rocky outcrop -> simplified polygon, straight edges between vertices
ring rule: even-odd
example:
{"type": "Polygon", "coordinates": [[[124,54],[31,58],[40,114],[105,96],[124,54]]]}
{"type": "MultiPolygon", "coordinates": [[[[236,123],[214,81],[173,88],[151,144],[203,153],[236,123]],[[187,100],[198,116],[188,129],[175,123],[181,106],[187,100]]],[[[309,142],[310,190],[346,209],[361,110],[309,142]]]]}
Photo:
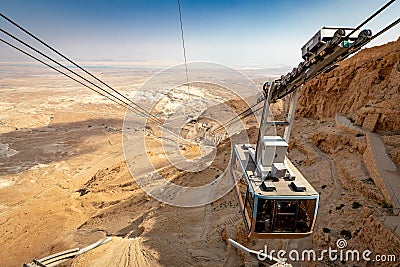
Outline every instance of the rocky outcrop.
{"type": "Polygon", "coordinates": [[[317,78],[310,81],[303,87],[299,100],[296,116],[307,117],[318,119],[326,118],[333,116],[337,113],[345,114],[360,126],[364,126],[372,130],[396,133],[400,133],[400,110],[397,105],[400,101],[400,39],[382,46],[365,49],[352,57],[340,63],[340,66],[328,73],[321,74],[317,78]]]}
{"type": "Polygon", "coordinates": [[[320,130],[312,132],[311,137],[312,143],[324,152],[330,154],[334,154],[343,149],[347,149],[351,152],[356,152],[360,154],[364,153],[365,147],[365,139],[364,135],[358,136],[340,130],[320,129],[320,130]]]}
{"type": "MultiPolygon", "coordinates": [[[[398,237],[390,230],[385,227],[381,222],[372,215],[364,220],[363,226],[361,230],[353,241],[356,246],[350,245],[349,249],[358,249],[358,251],[370,250],[374,254],[371,254],[371,260],[375,260],[376,255],[382,256],[383,254],[387,260],[390,255],[395,255],[396,259],[394,262],[388,260],[385,262],[380,261],[378,266],[397,266],[398,261],[398,257],[400,254],[400,241],[398,237]]],[[[372,264],[367,266],[373,266],[372,264]]]]}

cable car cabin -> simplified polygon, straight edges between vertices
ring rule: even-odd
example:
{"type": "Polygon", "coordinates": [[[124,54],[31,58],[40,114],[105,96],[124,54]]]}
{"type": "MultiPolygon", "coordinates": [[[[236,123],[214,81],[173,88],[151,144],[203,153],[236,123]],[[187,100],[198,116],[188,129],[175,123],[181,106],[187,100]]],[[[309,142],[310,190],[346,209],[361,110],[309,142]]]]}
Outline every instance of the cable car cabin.
{"type": "Polygon", "coordinates": [[[253,146],[249,145],[235,145],[232,155],[231,168],[231,175],[235,184],[234,190],[237,196],[244,222],[249,238],[255,238],[262,239],[266,238],[281,239],[289,239],[306,237],[312,233],[314,226],[318,207],[319,195],[286,156],[287,144],[280,136],[264,136],[264,144],[261,162],[264,167],[261,171],[255,163],[255,150],[253,146]],[[265,164],[270,160],[272,164],[265,164]]]}

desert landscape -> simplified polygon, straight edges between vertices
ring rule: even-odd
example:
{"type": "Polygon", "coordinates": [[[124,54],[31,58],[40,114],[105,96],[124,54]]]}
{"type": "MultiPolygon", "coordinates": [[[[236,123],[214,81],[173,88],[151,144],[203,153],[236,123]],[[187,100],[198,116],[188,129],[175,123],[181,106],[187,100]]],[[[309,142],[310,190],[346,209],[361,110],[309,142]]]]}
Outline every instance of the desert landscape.
{"type": "MultiPolygon", "coordinates": [[[[60,251],[83,247],[107,236],[113,237],[110,242],[66,262],[61,266],[259,266],[257,261],[239,252],[226,241],[231,238],[255,250],[263,249],[266,244],[272,249],[314,249],[318,251],[334,246],[339,238],[346,238],[349,248],[361,250],[370,249],[375,254],[396,256],[396,262],[351,262],[352,266],[400,266],[400,250],[399,204],[400,181],[400,39],[382,46],[365,49],[343,62],[331,72],[323,74],[305,84],[301,91],[288,156],[321,195],[315,231],[311,237],[297,240],[253,240],[247,239],[236,197],[232,191],[210,203],[196,207],[178,207],[161,202],[144,192],[136,181],[155,173],[177,185],[193,187],[206,184],[225,174],[231,155],[231,141],[241,139],[241,134],[248,136],[250,144],[257,141],[259,112],[242,120],[241,124],[215,137],[209,152],[198,143],[210,128],[229,119],[230,110],[240,113],[256,100],[264,82],[279,74],[261,69],[241,70],[255,83],[247,85],[256,89],[247,92],[242,84],[246,101],[240,100],[228,90],[215,89],[216,72],[201,72],[203,78],[187,89],[183,86],[168,92],[150,110],[167,121],[177,102],[181,107],[179,116],[184,122],[178,134],[193,143],[178,143],[178,150],[167,146],[175,141],[165,140],[156,125],[143,123],[141,118],[129,116],[133,124],[126,123],[127,113],[125,109],[39,65],[0,63],[0,89],[2,98],[0,104],[0,223],[1,242],[0,261],[2,266],[18,266],[60,251]],[[172,164],[170,160],[179,156],[189,162],[211,152],[215,154],[211,164],[205,169],[189,171],[172,164]],[[145,151],[131,144],[141,137],[145,140],[145,151]],[[124,131],[128,125],[132,125],[128,136],[124,131]],[[145,160],[151,162],[151,169],[146,165],[145,160]],[[192,95],[188,98],[186,89],[192,95]]],[[[161,71],[162,67],[103,63],[95,68],[88,63],[88,69],[126,96],[145,106],[155,100],[141,90],[151,77],[161,71]]],[[[324,259],[320,262],[289,262],[295,266],[348,266],[349,263],[324,259]]],[[[281,117],[285,99],[274,105],[275,115],[281,117]]],[[[224,87],[235,86],[226,81],[224,87]]]]}

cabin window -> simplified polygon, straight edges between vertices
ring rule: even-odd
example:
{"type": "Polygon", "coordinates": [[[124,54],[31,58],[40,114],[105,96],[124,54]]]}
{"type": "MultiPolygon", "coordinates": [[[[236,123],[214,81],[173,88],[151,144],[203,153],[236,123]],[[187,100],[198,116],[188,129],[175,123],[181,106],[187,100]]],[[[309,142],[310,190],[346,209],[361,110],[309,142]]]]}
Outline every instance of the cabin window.
{"type": "Polygon", "coordinates": [[[277,232],[294,232],[296,227],[296,221],[298,210],[298,201],[296,200],[294,201],[278,201],[276,202],[275,219],[274,231],[277,232]]]}
{"type": "Polygon", "coordinates": [[[301,200],[300,202],[298,219],[298,223],[297,230],[300,232],[307,232],[313,230],[311,229],[315,216],[316,199],[311,199],[309,200],[301,200]]]}
{"type": "MultiPolygon", "coordinates": [[[[253,210],[254,200],[249,190],[246,190],[246,194],[245,207],[245,211],[248,215],[250,219],[251,222],[252,220],[253,210]]],[[[249,227],[250,229],[250,226],[249,227]]]]}
{"type": "Polygon", "coordinates": [[[255,232],[264,233],[268,233],[272,231],[272,224],[273,222],[275,201],[260,198],[258,199],[257,212],[257,216],[256,221],[255,232]]]}
{"type": "Polygon", "coordinates": [[[294,200],[275,200],[259,198],[257,208],[257,215],[256,219],[255,232],[260,233],[305,233],[310,232],[315,218],[316,199],[294,200]]]}

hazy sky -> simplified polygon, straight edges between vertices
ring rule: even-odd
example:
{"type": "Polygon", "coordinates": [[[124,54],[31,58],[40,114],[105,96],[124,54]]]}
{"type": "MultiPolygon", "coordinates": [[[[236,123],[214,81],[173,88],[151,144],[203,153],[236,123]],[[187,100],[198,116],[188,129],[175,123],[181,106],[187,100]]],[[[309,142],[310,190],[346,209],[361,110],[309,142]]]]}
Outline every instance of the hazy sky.
{"type": "MultiPolygon", "coordinates": [[[[300,62],[300,48],[321,26],[355,26],[387,2],[376,0],[294,1],[296,0],[264,1],[229,0],[219,1],[181,0],[188,61],[209,61],[234,66],[294,66],[300,62]]],[[[33,32],[64,53],[77,61],[106,59],[117,60],[164,62],[175,64],[183,63],[183,57],[177,1],[128,0],[124,1],[76,0],[1,0],[0,11],[33,32]]],[[[375,32],[400,16],[400,1],[397,1],[386,11],[366,26],[375,32]]],[[[26,57],[0,43],[0,61],[22,60],[29,61],[26,57]]],[[[395,40],[400,36],[400,24],[374,42],[373,46],[395,40]]],[[[0,27],[11,30],[2,18],[1,18],[0,27]]],[[[0,33],[2,39],[5,35],[0,33]]]]}

